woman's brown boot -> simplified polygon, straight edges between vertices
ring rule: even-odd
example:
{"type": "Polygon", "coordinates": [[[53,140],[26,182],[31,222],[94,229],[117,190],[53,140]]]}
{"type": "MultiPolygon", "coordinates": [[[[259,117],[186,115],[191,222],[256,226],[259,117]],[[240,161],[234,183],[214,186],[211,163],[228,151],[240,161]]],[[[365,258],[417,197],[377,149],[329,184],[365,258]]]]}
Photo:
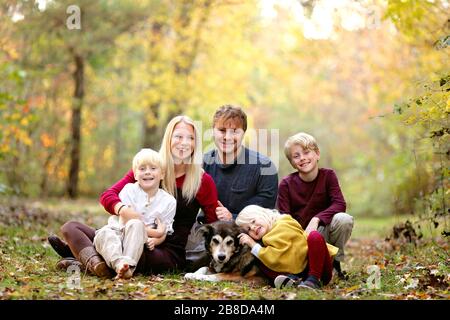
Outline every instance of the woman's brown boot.
{"type": "Polygon", "coordinates": [[[77,266],[81,269],[82,268],[82,264],[77,260],[75,258],[69,257],[68,257],[60,259],[57,263],[56,266],[57,269],[66,270],[67,270],[68,267],[72,265],[77,266]]]}
{"type": "Polygon", "coordinates": [[[74,256],[66,242],[65,242],[55,235],[52,235],[47,238],[49,243],[55,251],[56,252],[63,258],[71,257],[73,258],[74,256]]]}
{"type": "Polygon", "coordinates": [[[79,258],[78,260],[82,263],[84,267],[87,267],[90,272],[102,278],[112,278],[113,274],[109,268],[101,255],[97,252],[93,246],[90,246],[83,249],[79,252],[79,258]]]}

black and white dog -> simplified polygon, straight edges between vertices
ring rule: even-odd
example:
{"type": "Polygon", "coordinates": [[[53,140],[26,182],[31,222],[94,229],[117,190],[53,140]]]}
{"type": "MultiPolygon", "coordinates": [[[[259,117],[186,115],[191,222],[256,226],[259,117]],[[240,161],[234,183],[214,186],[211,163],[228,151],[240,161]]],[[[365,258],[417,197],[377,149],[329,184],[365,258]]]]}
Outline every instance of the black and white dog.
{"type": "Polygon", "coordinates": [[[240,245],[238,235],[244,231],[233,222],[225,221],[218,221],[211,224],[202,226],[199,230],[203,235],[205,239],[205,246],[210,261],[209,266],[202,267],[195,272],[186,274],[184,279],[211,281],[215,282],[220,281],[238,281],[247,280],[257,283],[262,283],[266,281],[262,276],[257,265],[257,259],[252,255],[251,250],[247,245],[240,245]]]}

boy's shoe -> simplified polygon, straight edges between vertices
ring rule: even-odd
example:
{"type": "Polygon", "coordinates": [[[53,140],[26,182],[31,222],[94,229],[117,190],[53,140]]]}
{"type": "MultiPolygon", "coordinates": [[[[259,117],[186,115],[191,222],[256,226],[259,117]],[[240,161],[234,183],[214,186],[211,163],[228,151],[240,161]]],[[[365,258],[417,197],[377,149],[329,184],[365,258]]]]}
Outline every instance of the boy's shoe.
{"type": "Polygon", "coordinates": [[[298,288],[305,288],[316,291],[320,289],[320,285],[316,283],[311,281],[305,280],[306,281],[302,281],[298,286],[298,288]]]}
{"type": "Polygon", "coordinates": [[[348,276],[346,272],[341,270],[341,268],[340,261],[333,260],[333,268],[336,272],[339,279],[344,280],[348,280],[349,277],[348,276]]]}
{"type": "Polygon", "coordinates": [[[299,282],[301,283],[297,286],[300,288],[305,288],[313,290],[317,290],[321,288],[321,285],[319,280],[314,276],[308,276],[308,277],[305,281],[299,282]]]}
{"type": "Polygon", "coordinates": [[[292,275],[280,275],[276,277],[274,281],[274,284],[277,289],[288,288],[293,287],[293,286],[298,284],[299,280],[300,279],[296,276],[292,275]]]}
{"type": "Polygon", "coordinates": [[[340,280],[348,280],[349,278],[348,274],[344,271],[339,271],[341,272],[337,272],[337,275],[340,280]]]}

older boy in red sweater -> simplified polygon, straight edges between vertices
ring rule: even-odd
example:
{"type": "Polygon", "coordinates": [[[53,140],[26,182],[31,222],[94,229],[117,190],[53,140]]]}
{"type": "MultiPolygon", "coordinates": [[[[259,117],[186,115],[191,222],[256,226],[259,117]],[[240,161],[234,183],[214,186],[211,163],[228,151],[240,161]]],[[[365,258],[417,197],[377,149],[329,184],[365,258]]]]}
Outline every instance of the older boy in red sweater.
{"type": "Polygon", "coordinates": [[[277,207],[280,212],[291,214],[308,233],[316,230],[321,233],[327,242],[339,248],[339,252],[334,259],[333,265],[341,278],[346,277],[341,270],[340,262],[344,259],[344,247],[351,235],[353,224],[353,217],[346,213],[346,203],[342,194],[335,172],[331,169],[319,168],[320,151],[316,141],[311,135],[304,133],[299,133],[287,139],[284,150],[286,157],[297,171],[283,178],[279,186],[277,201],[277,207]]]}

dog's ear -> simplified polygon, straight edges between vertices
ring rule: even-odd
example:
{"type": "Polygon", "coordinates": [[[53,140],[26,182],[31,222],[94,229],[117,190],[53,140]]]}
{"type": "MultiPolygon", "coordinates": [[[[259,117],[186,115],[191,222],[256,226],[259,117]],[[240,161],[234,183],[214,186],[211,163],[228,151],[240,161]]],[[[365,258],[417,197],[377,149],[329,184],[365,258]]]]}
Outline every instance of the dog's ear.
{"type": "Polygon", "coordinates": [[[210,238],[212,236],[213,230],[213,226],[209,225],[211,224],[208,224],[204,225],[200,228],[199,228],[198,232],[206,239],[210,238]]]}

